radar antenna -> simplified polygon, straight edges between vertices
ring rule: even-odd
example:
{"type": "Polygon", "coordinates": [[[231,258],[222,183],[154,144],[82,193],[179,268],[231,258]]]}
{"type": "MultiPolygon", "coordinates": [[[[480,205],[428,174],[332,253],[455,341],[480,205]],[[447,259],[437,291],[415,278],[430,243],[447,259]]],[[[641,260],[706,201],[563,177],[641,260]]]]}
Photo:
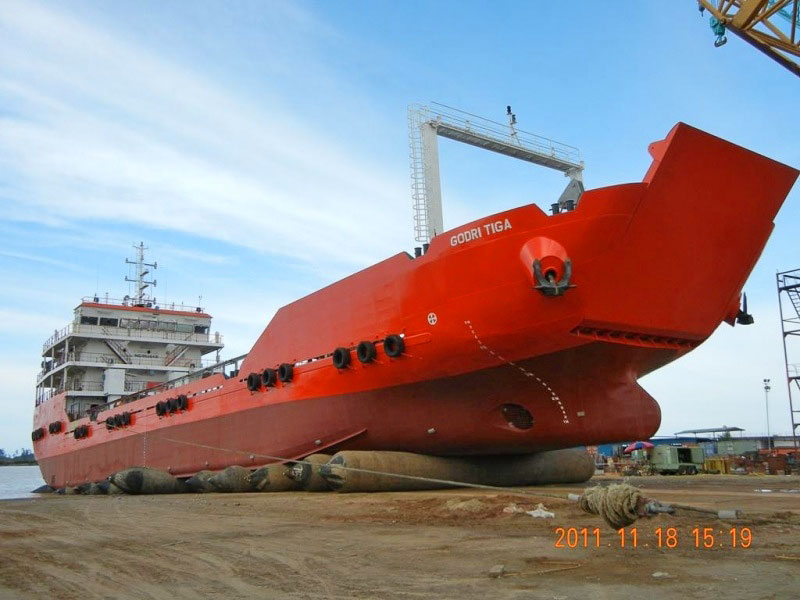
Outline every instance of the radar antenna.
{"type": "Polygon", "coordinates": [[[144,246],[143,241],[139,244],[133,246],[137,253],[137,260],[131,260],[126,258],[125,263],[136,266],[136,279],[125,276],[125,281],[135,283],[135,295],[132,299],[134,306],[150,306],[155,302],[155,298],[151,298],[146,292],[147,288],[151,286],[156,288],[157,282],[155,279],[147,281],[146,277],[151,273],[150,269],[157,270],[157,262],[149,263],[145,263],[144,252],[149,248],[144,246]]]}

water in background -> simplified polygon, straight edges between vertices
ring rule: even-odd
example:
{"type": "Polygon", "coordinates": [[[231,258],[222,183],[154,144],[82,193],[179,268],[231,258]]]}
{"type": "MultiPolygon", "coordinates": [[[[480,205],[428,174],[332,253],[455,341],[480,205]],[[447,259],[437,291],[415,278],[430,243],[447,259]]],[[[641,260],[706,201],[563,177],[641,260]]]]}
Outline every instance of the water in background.
{"type": "Polygon", "coordinates": [[[35,498],[39,495],[29,493],[33,490],[39,487],[45,483],[42,477],[38,466],[0,466],[0,499],[25,498],[35,498]]]}

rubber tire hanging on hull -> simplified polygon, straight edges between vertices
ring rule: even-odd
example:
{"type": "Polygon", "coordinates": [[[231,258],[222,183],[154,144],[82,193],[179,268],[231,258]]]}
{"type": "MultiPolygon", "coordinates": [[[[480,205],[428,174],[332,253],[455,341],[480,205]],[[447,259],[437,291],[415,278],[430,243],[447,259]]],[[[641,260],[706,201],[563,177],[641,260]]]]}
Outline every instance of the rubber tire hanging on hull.
{"type": "Polygon", "coordinates": [[[332,356],[332,360],[333,366],[337,369],[344,369],[350,364],[351,360],[351,354],[349,349],[344,347],[339,347],[334,350],[332,356]]]}
{"type": "Polygon", "coordinates": [[[360,362],[366,364],[371,362],[377,357],[377,351],[374,343],[369,341],[363,341],[358,344],[356,351],[357,357],[360,362]]]}
{"type": "Polygon", "coordinates": [[[404,339],[399,335],[391,335],[386,337],[383,344],[386,355],[393,358],[401,356],[405,350],[404,339]]]}
{"type": "Polygon", "coordinates": [[[275,369],[265,368],[261,374],[261,381],[265,387],[273,387],[277,380],[277,374],[275,369]]]}
{"type": "Polygon", "coordinates": [[[260,382],[261,376],[257,373],[250,373],[246,379],[247,388],[252,392],[257,391],[260,387],[260,382]]]}
{"type": "Polygon", "coordinates": [[[293,364],[284,363],[279,366],[278,371],[278,377],[281,382],[286,383],[292,381],[293,377],[293,364]]]}

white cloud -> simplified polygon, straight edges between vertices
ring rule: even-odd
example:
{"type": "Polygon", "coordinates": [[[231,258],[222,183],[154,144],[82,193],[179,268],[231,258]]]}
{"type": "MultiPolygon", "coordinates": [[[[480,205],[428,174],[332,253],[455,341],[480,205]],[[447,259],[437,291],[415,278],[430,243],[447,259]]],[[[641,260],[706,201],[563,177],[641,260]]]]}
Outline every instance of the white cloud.
{"type": "Polygon", "coordinates": [[[178,64],[155,56],[143,48],[35,4],[21,3],[0,14],[0,26],[6,35],[0,79],[0,93],[15,109],[0,121],[0,160],[28,185],[5,196],[11,218],[30,219],[40,213],[46,219],[118,221],[180,231],[306,261],[324,254],[330,262],[359,267],[388,253],[383,248],[400,248],[410,228],[406,182],[313,131],[292,114],[285,112],[274,98],[260,97],[261,107],[224,91],[222,86],[178,64]],[[409,222],[408,229],[395,226],[399,218],[409,222]]]}
{"type": "MultiPolygon", "coordinates": [[[[0,308],[0,334],[6,335],[13,334],[29,334],[33,331],[45,331],[51,334],[54,330],[64,326],[69,319],[68,317],[58,317],[54,315],[43,314],[38,311],[33,311],[17,310],[0,308]]],[[[8,350],[8,346],[4,349],[8,350]]]]}
{"type": "Polygon", "coordinates": [[[0,256],[28,262],[38,263],[51,266],[55,266],[63,269],[67,269],[73,271],[85,272],[86,269],[78,265],[49,257],[19,252],[4,250],[0,250],[0,256]]]}

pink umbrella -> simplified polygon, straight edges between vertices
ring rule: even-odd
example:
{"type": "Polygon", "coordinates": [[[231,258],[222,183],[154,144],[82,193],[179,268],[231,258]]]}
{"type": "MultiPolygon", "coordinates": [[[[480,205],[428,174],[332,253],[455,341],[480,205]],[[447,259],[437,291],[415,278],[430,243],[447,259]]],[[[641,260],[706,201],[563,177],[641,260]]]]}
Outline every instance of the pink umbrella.
{"type": "Polygon", "coordinates": [[[649,449],[655,446],[651,443],[643,441],[637,441],[627,446],[623,451],[625,454],[629,454],[635,450],[644,449],[649,449]]]}

